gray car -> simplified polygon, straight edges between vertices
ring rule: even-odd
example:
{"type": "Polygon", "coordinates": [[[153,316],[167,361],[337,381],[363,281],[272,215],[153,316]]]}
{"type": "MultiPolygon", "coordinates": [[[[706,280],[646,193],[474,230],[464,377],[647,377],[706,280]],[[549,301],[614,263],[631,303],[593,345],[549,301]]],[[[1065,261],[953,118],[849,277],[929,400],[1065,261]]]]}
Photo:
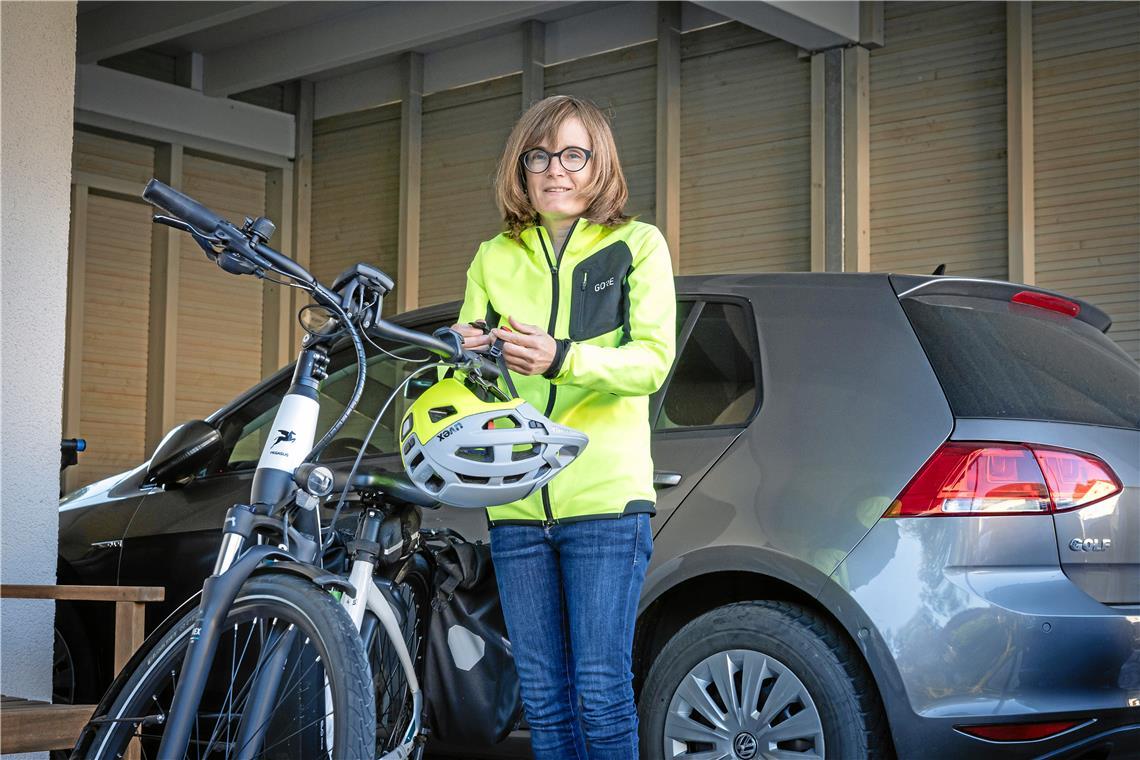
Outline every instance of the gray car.
{"type": "MultiPolygon", "coordinates": [[[[641,603],[633,658],[644,757],[708,759],[905,757],[1126,757],[1140,755],[1140,368],[1104,334],[1111,321],[1096,306],[1038,289],[997,281],[876,274],[761,274],[678,277],[678,358],[664,387],[651,401],[658,496],[654,552],[641,603]]],[[[61,563],[71,581],[164,584],[173,605],[197,589],[211,562],[222,512],[245,492],[282,376],[271,378],[210,418],[228,444],[224,460],[179,491],[143,492],[142,467],[74,494],[61,506],[61,563]]],[[[487,534],[482,512],[445,508],[424,513],[425,527],[449,526],[477,539],[487,534]]],[[[423,329],[453,320],[455,304],[403,315],[400,322],[423,329]]],[[[389,423],[369,460],[398,467],[389,423]]],[[[394,359],[369,370],[378,386],[393,386],[401,370],[394,359]]],[[[333,455],[354,453],[351,424],[333,455]]],[[[521,732],[501,749],[526,746],[521,732]]],[[[324,392],[335,398],[336,372],[324,392]]]]}

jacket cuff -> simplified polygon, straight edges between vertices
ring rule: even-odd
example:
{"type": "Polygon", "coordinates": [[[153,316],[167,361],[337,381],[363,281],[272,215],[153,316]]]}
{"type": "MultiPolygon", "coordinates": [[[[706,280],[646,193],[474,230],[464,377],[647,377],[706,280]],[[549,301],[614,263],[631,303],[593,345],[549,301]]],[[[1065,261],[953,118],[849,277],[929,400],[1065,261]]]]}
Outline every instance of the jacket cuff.
{"type": "Polygon", "coordinates": [[[552,380],[558,375],[569,349],[571,341],[565,338],[563,339],[556,339],[556,345],[554,357],[549,367],[543,374],[544,378],[552,380]]]}

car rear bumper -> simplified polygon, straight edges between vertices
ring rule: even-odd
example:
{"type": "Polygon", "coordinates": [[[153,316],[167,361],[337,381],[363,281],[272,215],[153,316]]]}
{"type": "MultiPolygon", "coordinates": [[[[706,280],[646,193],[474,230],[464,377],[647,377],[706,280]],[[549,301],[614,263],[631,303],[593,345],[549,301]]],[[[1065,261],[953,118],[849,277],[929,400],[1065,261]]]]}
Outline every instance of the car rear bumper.
{"type": "Polygon", "coordinates": [[[1067,578],[1058,565],[1052,521],[1046,516],[1019,517],[882,519],[835,572],[820,599],[837,614],[862,648],[881,690],[899,757],[1053,757],[1080,757],[1105,742],[1109,757],[1140,756],[1140,609],[1107,607],[1088,596],[1067,578]],[[957,731],[960,725],[1033,722],[1065,719],[1093,722],[1057,736],[1034,742],[987,742],[957,731]]]}

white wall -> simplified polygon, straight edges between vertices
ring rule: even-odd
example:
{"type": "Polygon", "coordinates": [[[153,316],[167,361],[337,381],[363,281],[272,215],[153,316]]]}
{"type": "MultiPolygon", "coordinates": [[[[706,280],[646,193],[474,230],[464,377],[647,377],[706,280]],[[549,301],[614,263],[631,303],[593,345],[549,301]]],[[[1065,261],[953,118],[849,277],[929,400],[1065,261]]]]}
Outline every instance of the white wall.
{"type": "MultiPolygon", "coordinates": [[[[4,2],[0,11],[0,237],[0,378],[0,579],[4,583],[54,583],[58,524],[58,468],[65,337],[67,272],[75,61],[76,2],[4,2]]],[[[0,692],[11,695],[50,699],[53,607],[51,602],[4,600],[0,606],[0,692]]]]}

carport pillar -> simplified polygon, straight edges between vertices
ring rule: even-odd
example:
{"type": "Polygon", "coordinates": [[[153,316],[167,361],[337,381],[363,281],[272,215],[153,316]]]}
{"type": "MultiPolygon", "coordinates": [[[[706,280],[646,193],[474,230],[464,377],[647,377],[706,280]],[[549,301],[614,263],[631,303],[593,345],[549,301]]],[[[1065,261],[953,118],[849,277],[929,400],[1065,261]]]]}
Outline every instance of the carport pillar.
{"type": "Polygon", "coordinates": [[[671,255],[674,272],[680,274],[680,177],[681,65],[681,7],[679,2],[658,2],[657,33],[657,104],[655,221],[665,238],[671,255]]]}
{"type": "Polygon", "coordinates": [[[860,45],[848,48],[834,48],[813,54],[811,64],[811,176],[812,271],[841,272],[864,272],[870,269],[869,242],[869,51],[860,45]]]}
{"type": "MultiPolygon", "coordinates": [[[[145,427],[146,454],[150,454],[164,435],[175,423],[176,375],[178,340],[178,325],[181,231],[162,225],[153,225],[151,232],[151,265],[147,367],[147,397],[145,427]]],[[[176,190],[182,190],[184,153],[182,144],[168,143],[157,146],[155,153],[155,177],[176,190]]]]}
{"type": "Polygon", "coordinates": [[[865,1],[861,6],[860,44],[817,51],[811,54],[811,271],[844,272],[870,272],[870,141],[869,136],[870,50],[883,44],[882,3],[865,1]]]}
{"type": "Polygon", "coordinates": [[[546,37],[545,24],[534,20],[524,23],[523,30],[522,95],[522,107],[523,111],[544,97],[544,72],[546,57],[546,37]]]}
{"type": "Polygon", "coordinates": [[[1007,22],[1007,122],[1008,238],[1009,242],[1008,263],[1009,281],[1035,285],[1035,207],[1034,162],[1032,4],[1008,2],[1006,6],[1007,22]]]}
{"type": "Polygon", "coordinates": [[[419,284],[421,157],[423,78],[423,55],[410,51],[404,55],[402,81],[399,204],[398,257],[396,292],[398,313],[417,308],[419,284]]]}

